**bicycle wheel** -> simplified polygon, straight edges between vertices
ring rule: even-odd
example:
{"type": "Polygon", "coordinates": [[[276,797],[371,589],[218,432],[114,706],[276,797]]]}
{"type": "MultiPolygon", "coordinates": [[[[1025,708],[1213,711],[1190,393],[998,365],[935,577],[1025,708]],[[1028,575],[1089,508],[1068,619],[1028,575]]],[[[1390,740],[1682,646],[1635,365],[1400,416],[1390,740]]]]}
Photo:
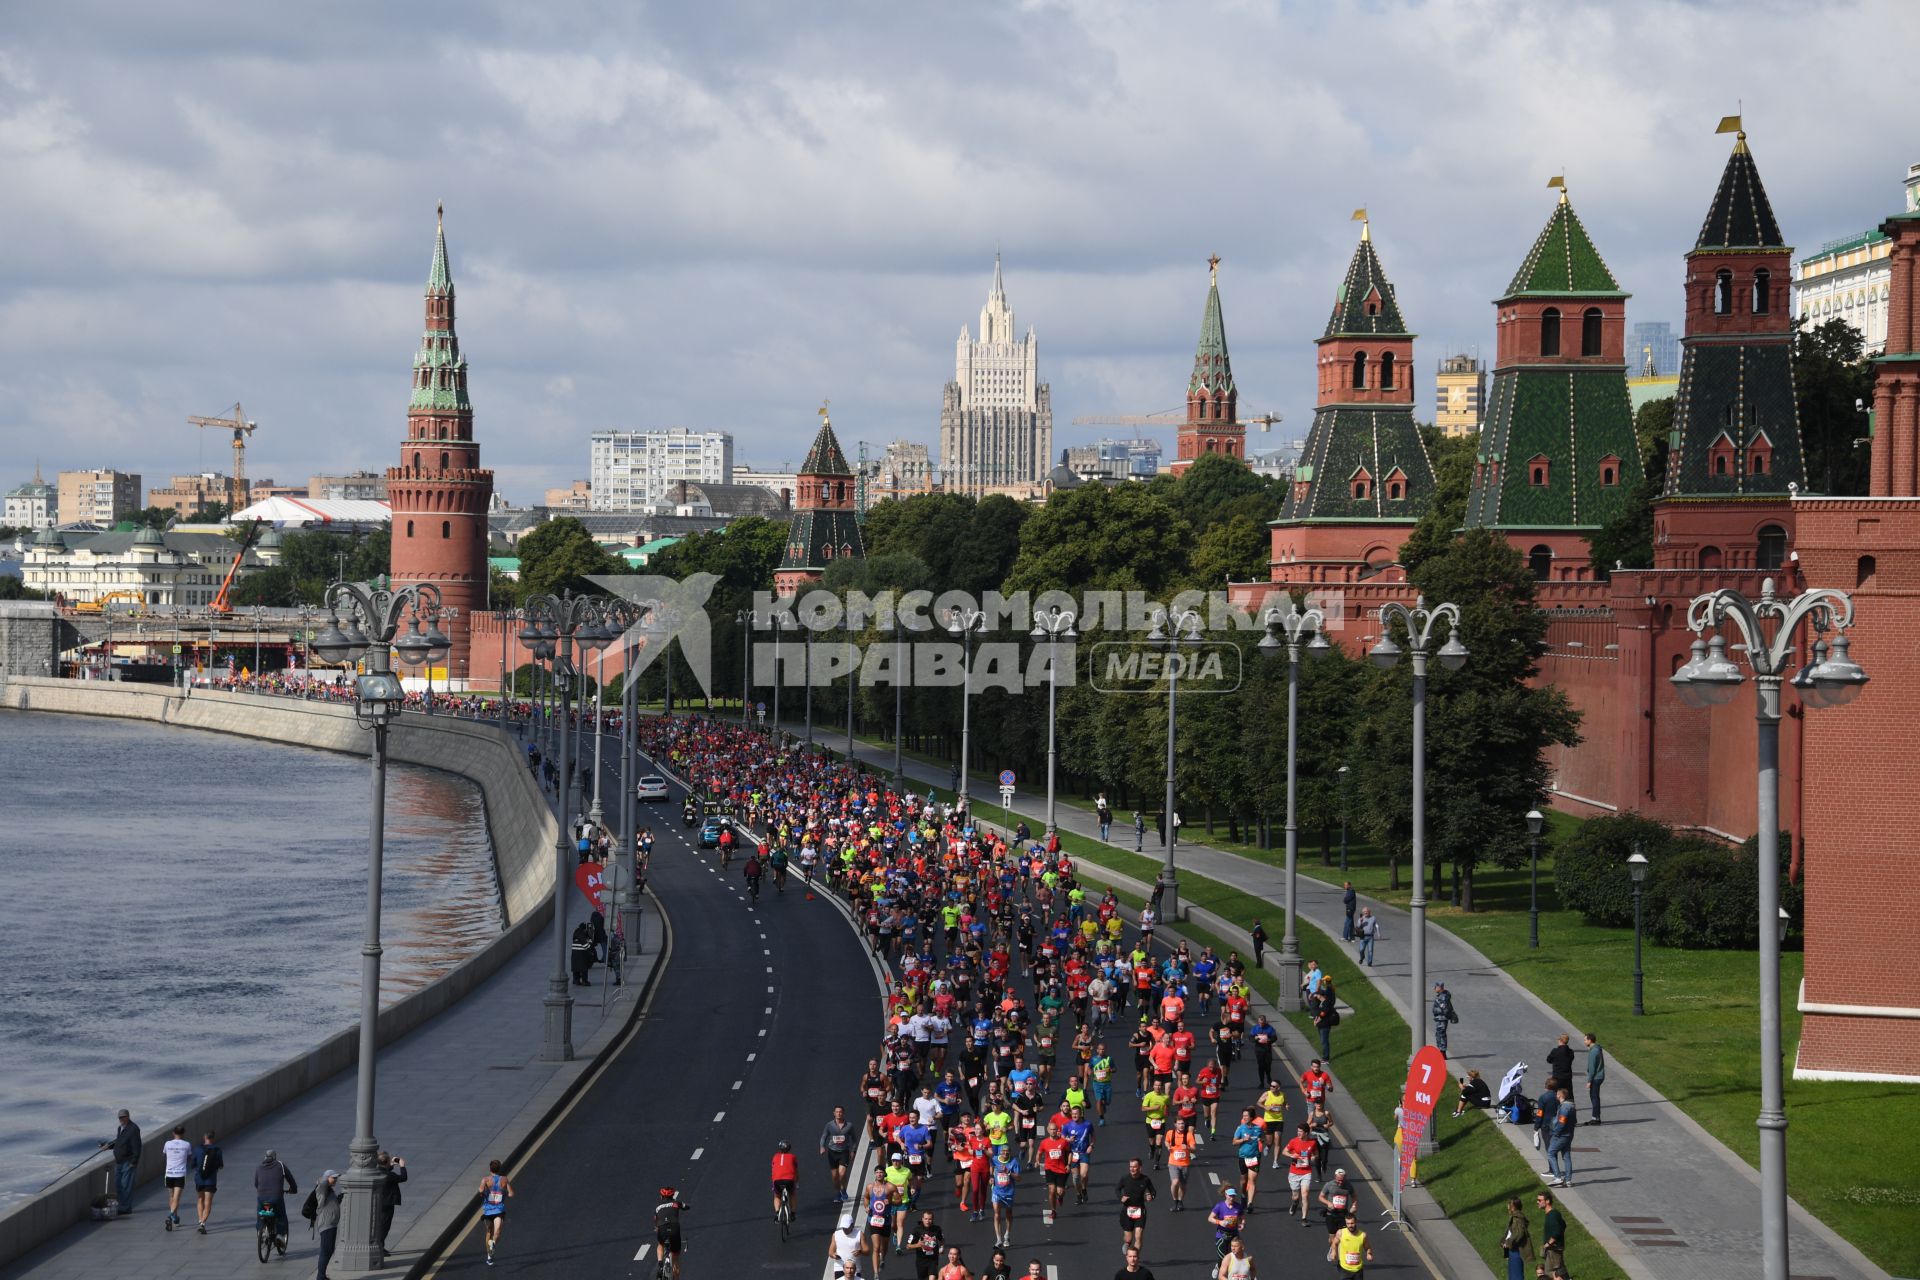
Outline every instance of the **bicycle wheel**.
{"type": "Polygon", "coordinates": [[[273,1226],[270,1218],[262,1221],[258,1232],[257,1247],[259,1261],[264,1264],[268,1261],[272,1253],[274,1237],[273,1226]]]}
{"type": "Polygon", "coordinates": [[[791,1204],[783,1196],[783,1202],[777,1218],[782,1243],[788,1239],[791,1220],[791,1204]]]}

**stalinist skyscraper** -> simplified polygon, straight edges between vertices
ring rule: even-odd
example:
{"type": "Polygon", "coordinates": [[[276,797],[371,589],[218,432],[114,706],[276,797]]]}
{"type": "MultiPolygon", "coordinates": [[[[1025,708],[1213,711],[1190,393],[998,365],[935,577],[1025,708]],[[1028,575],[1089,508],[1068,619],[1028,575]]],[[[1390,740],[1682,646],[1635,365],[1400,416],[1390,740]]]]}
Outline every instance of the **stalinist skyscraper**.
{"type": "Polygon", "coordinates": [[[997,253],[991,290],[980,315],[977,341],[963,325],[957,343],[955,379],[945,387],[941,417],[940,458],[942,481],[949,492],[978,493],[996,486],[1038,484],[1052,465],[1052,418],[1049,386],[1037,378],[1037,339],[1031,327],[1022,338],[1015,337],[1015,318],[1005,294],[999,257],[997,253]]]}

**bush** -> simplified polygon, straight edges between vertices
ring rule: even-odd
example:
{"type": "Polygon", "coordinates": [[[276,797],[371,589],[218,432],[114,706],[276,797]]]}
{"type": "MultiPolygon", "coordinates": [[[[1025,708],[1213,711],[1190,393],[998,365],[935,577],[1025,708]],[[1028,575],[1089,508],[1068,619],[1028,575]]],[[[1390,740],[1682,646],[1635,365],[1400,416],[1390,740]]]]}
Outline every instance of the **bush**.
{"type": "Polygon", "coordinates": [[[1647,933],[1656,942],[1686,949],[1752,949],[1757,947],[1758,882],[1756,860],[1749,852],[1724,847],[1683,849],[1662,858],[1649,885],[1647,933]]]}
{"type": "Polygon", "coordinates": [[[1649,859],[1657,859],[1675,843],[1675,832],[1665,824],[1632,812],[1591,819],[1554,851],[1554,883],[1561,905],[1581,912],[1590,924],[1618,927],[1631,926],[1633,919],[1632,885],[1626,862],[1638,842],[1649,859]]]}

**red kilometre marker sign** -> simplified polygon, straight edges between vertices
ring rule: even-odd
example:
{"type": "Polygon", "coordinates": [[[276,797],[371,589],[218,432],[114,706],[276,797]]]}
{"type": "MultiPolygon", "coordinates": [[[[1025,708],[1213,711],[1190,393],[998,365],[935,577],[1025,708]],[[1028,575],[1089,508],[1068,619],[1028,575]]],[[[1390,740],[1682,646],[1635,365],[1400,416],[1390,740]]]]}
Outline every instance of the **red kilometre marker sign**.
{"type": "MultiPolygon", "coordinates": [[[[576,869],[575,878],[577,885],[594,910],[604,910],[604,869],[602,864],[590,862],[581,865],[576,869]]],[[[1441,1069],[1444,1076],[1444,1061],[1441,1069]]]]}
{"type": "Polygon", "coordinates": [[[1411,1062],[1401,1104],[1401,1148],[1399,1154],[1397,1186],[1405,1186],[1410,1180],[1411,1169],[1442,1091],[1448,1080],[1446,1057],[1432,1045],[1421,1047],[1411,1062]]]}

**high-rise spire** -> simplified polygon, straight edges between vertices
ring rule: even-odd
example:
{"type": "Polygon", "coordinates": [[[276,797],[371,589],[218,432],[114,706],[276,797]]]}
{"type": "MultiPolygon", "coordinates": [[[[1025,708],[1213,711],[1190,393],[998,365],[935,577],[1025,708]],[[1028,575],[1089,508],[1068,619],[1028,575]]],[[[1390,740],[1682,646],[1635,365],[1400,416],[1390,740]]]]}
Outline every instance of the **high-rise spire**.
{"type": "Polygon", "coordinates": [[[1210,281],[1188,394],[1231,394],[1235,392],[1218,285],[1218,267],[1221,259],[1216,255],[1209,257],[1210,281]]]}
{"type": "Polygon", "coordinates": [[[467,366],[461,354],[455,328],[454,291],[444,230],[444,207],[437,207],[436,242],[425,294],[425,325],[422,344],[415,358],[411,408],[471,413],[472,407],[467,397],[467,366]]]}
{"type": "Polygon", "coordinates": [[[993,279],[990,294],[990,301],[997,301],[1004,305],[1005,297],[1002,269],[1002,259],[1000,250],[996,248],[993,279]]]}
{"type": "Polygon", "coordinates": [[[439,292],[451,296],[454,291],[450,270],[444,230],[444,204],[436,206],[437,225],[435,246],[427,288],[430,293],[439,292]]]}

